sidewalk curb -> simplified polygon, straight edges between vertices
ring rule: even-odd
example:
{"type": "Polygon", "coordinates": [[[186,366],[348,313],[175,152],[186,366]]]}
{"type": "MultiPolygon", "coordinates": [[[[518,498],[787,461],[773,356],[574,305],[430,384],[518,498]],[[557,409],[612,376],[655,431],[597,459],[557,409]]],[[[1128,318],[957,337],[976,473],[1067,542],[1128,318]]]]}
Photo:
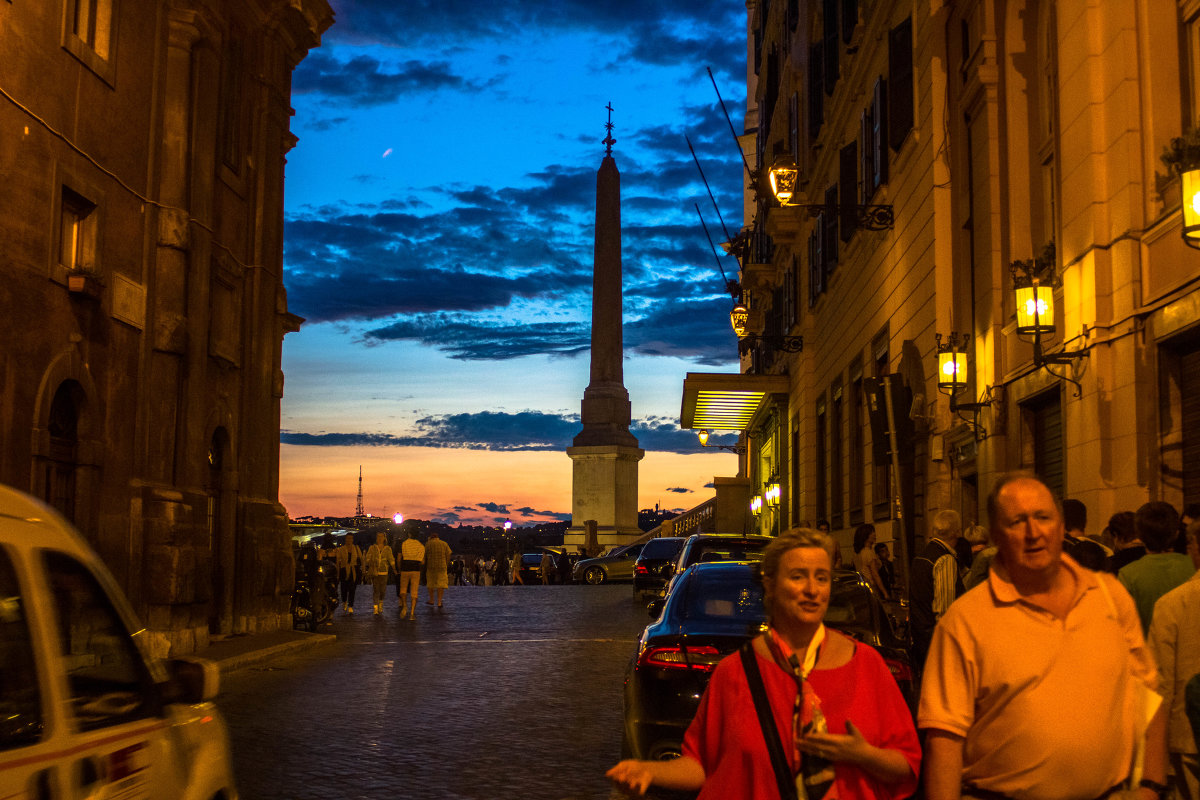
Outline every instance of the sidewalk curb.
{"type": "Polygon", "coordinates": [[[338,637],[333,634],[295,632],[295,639],[267,646],[234,653],[221,657],[208,656],[217,664],[222,675],[265,661],[284,654],[334,642],[338,637]]]}

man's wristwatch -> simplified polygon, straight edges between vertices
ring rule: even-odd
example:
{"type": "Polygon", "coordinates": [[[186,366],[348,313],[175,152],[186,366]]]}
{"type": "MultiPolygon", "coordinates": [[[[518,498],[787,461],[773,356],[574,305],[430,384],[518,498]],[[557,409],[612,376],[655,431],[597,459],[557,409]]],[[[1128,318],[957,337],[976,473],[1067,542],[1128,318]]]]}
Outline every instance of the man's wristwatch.
{"type": "Polygon", "coordinates": [[[1149,789],[1155,792],[1161,800],[1166,797],[1170,789],[1168,785],[1146,778],[1139,780],[1139,787],[1149,789]]]}

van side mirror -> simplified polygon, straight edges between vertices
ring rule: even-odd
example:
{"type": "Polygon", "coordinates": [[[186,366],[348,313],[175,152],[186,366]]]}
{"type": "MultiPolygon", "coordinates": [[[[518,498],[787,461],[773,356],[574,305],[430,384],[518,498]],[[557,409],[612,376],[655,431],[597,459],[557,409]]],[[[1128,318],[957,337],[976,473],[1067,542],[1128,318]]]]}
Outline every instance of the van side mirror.
{"type": "Polygon", "coordinates": [[[167,660],[165,664],[169,676],[165,696],[167,703],[196,704],[213,700],[217,696],[219,689],[219,666],[214,662],[207,659],[192,657],[178,657],[167,660]]]}

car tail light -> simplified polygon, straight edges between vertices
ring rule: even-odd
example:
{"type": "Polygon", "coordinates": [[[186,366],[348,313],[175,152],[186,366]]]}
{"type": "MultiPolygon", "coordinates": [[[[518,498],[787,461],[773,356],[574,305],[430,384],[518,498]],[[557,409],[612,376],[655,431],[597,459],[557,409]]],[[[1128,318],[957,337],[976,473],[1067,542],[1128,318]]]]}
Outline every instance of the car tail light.
{"type": "Polygon", "coordinates": [[[897,681],[912,681],[913,677],[910,666],[898,660],[885,658],[884,661],[887,667],[893,676],[897,681]]]}
{"type": "Polygon", "coordinates": [[[642,654],[639,660],[639,667],[655,667],[668,669],[693,670],[711,672],[722,658],[722,654],[714,646],[660,646],[647,648],[642,654]]]}
{"type": "Polygon", "coordinates": [[[639,562],[635,564],[635,573],[644,576],[649,574],[649,572],[645,565],[639,562]]]}

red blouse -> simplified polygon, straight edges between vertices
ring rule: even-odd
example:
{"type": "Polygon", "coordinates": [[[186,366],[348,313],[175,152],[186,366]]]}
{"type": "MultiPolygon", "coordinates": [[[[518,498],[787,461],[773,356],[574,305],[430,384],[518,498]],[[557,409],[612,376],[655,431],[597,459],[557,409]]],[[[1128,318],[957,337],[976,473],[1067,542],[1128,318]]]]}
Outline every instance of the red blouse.
{"type": "MultiPolygon", "coordinates": [[[[906,798],[915,791],[922,756],[911,714],[890,671],[874,648],[856,643],[854,654],[848,663],[832,669],[813,669],[808,678],[820,698],[830,733],[844,733],[848,718],[871,745],[900,751],[912,768],[912,777],[895,784],[883,784],[853,765],[835,763],[835,786],[839,800],[906,798]]],[[[779,791],[740,657],[736,652],[719,662],[684,739],[683,754],[697,760],[705,770],[706,781],[697,799],[738,797],[748,800],[778,800],[779,791]]],[[[794,753],[790,744],[793,705],[797,689],[794,679],[772,661],[756,654],[775,721],[790,766],[795,772],[794,753]]]]}

